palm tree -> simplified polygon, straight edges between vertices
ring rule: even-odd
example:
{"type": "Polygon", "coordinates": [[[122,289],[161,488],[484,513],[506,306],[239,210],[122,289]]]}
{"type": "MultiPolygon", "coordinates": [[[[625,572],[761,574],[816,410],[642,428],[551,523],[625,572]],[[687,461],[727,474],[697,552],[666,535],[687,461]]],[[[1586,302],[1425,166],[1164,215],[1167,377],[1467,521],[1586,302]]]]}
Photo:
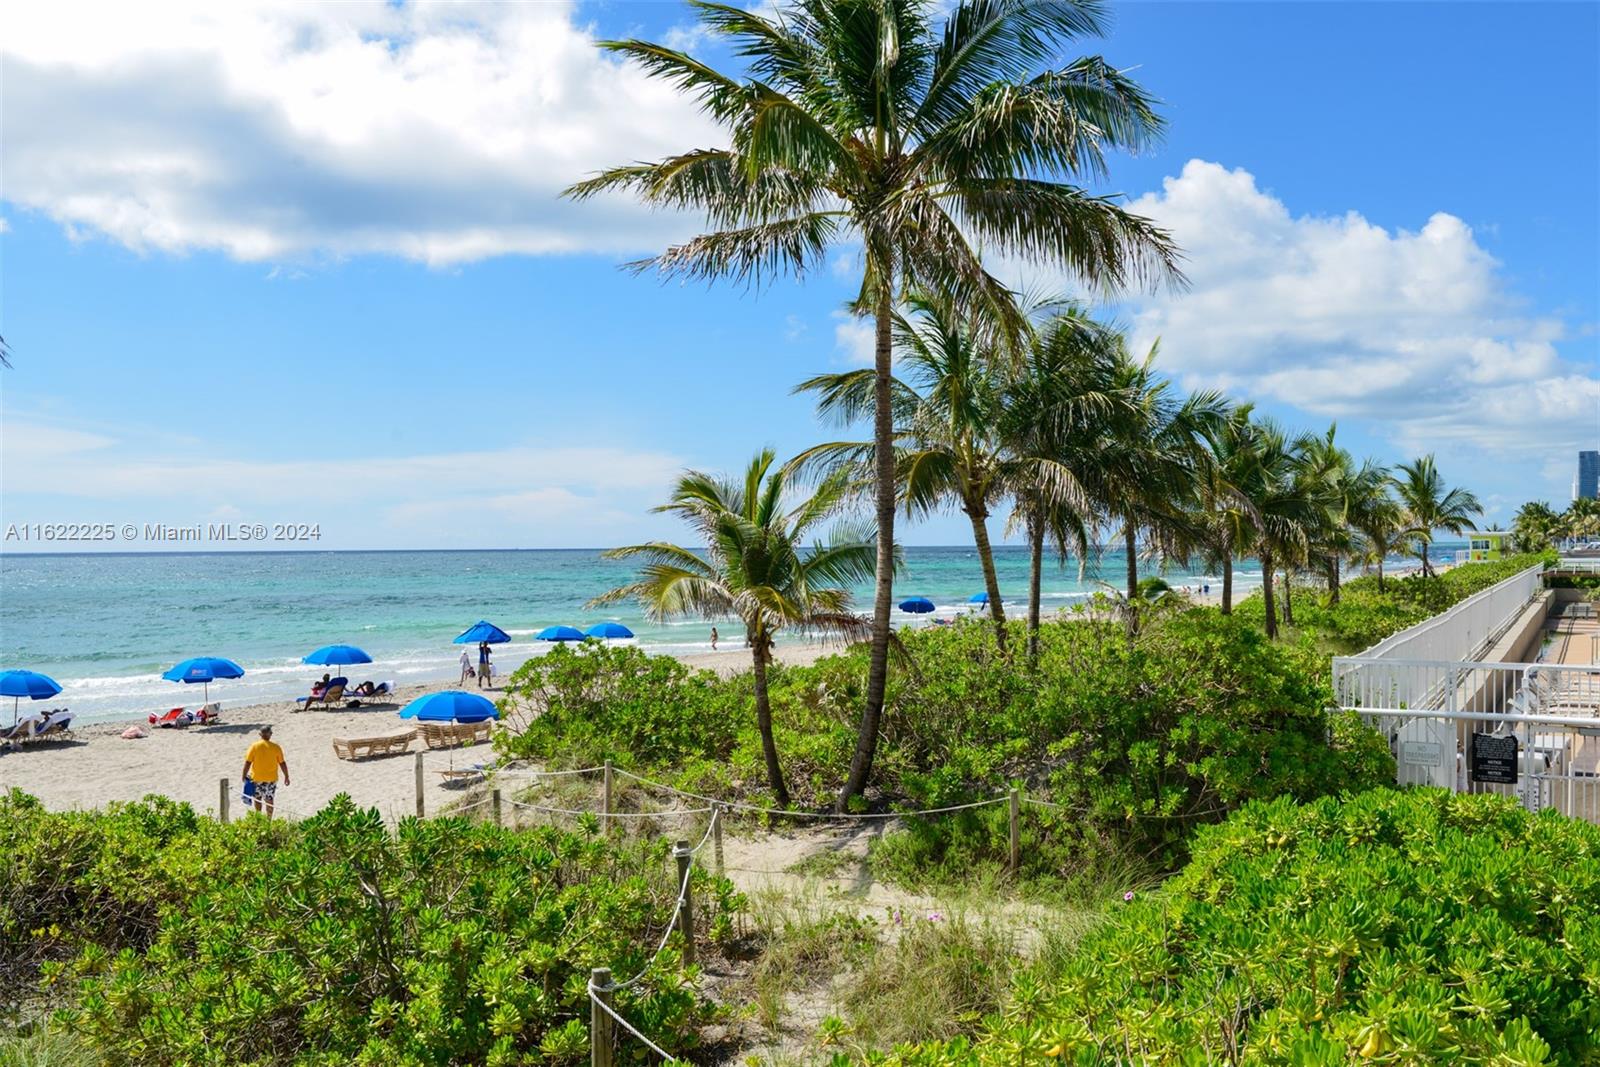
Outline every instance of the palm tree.
{"type": "Polygon", "coordinates": [[[1318,520],[1319,502],[1296,477],[1300,467],[1300,448],[1305,441],[1290,441],[1276,423],[1263,419],[1253,424],[1253,460],[1249,480],[1240,488],[1251,500],[1251,509],[1257,520],[1251,531],[1251,543],[1262,570],[1265,633],[1274,639],[1278,632],[1275,577],[1277,563],[1302,558],[1308,540],[1307,532],[1318,520]]]}
{"type": "MultiPolygon", "coordinates": [[[[1003,359],[987,345],[983,333],[955,307],[913,294],[895,317],[895,341],[900,353],[900,374],[892,380],[896,466],[905,515],[928,514],[950,503],[960,508],[970,522],[1000,649],[1005,647],[1005,618],[987,523],[993,507],[1008,494],[1016,465],[1005,452],[999,430],[1003,412],[1003,359]]],[[[796,386],[795,392],[817,392],[819,414],[848,422],[871,410],[875,381],[871,370],[817,375],[796,386]]],[[[875,442],[827,442],[806,450],[795,462],[822,465],[861,472],[876,452],[875,442]]]]}
{"type": "Polygon", "coordinates": [[[1406,515],[1406,522],[1416,543],[1424,577],[1433,572],[1428,556],[1434,531],[1443,530],[1459,535],[1470,527],[1473,519],[1482,514],[1482,508],[1476,496],[1469,490],[1460,487],[1446,488],[1435,464],[1433,456],[1429,454],[1409,463],[1400,464],[1396,492],[1406,515]]]}
{"type": "Polygon", "coordinates": [[[906,291],[935,292],[1004,324],[1009,341],[1020,348],[1025,322],[1011,291],[985,268],[977,251],[1069,269],[1099,288],[1181,278],[1170,236],[1149,221],[1060,179],[1104,174],[1107,149],[1137,149],[1156,141],[1163,127],[1151,100],[1135,82],[1097,56],[1051,66],[1065,44],[1106,30],[1101,0],[959,0],[940,29],[928,0],[797,0],[773,18],[737,6],[693,0],[703,27],[728,41],[745,65],[745,77],[728,76],[678,50],[637,39],[602,43],[692,96],[727,133],[727,143],[603,172],[567,190],[577,199],[625,190],[656,206],[704,212],[711,230],[646,262],[670,276],[711,279],[724,276],[757,284],[784,273],[800,277],[822,265],[831,245],[859,244],[865,270],[855,309],[874,318],[874,476],[879,543],[868,686],[850,772],[837,800],[840,808],[866,785],[875,755],[886,681],[892,602],[893,523],[896,502],[891,375],[893,309],[906,291]]]}
{"type": "MultiPolygon", "coordinates": [[[[1205,531],[1195,512],[1210,455],[1205,443],[1227,415],[1228,403],[1220,393],[1204,390],[1179,399],[1170,381],[1155,377],[1153,366],[1158,347],[1154,346],[1142,361],[1133,359],[1123,348],[1114,371],[1113,386],[1128,398],[1127,416],[1109,422],[1086,461],[1083,475],[1091,494],[1120,528],[1126,559],[1126,601],[1132,606],[1139,598],[1138,556],[1141,533],[1152,555],[1184,560],[1205,542],[1205,531]]],[[[1130,612],[1130,629],[1137,624],[1130,612]]]]}
{"type": "Polygon", "coordinates": [[[810,497],[786,509],[786,481],[783,469],[773,470],[774,453],[767,449],[751,460],[741,484],[690,470],[679,479],[670,502],[654,510],[679,515],[705,543],[704,554],[671,543],[655,542],[612,549],[602,554],[604,558],[643,559],[640,579],[594,598],[591,607],[636,598],[652,619],[692,616],[708,619],[736,617],[743,622],[752,656],[757,719],[769,783],[780,807],[790,802],[773,734],[768,678],[775,634],[782,629],[863,637],[868,625],[850,610],[851,586],[867,581],[874,571],[875,547],[870,531],[840,526],[827,542],[801,551],[802,540],[840,507],[848,491],[842,477],[825,480],[810,497]]]}
{"type": "Polygon", "coordinates": [[[1552,509],[1548,503],[1543,501],[1530,501],[1521,506],[1515,514],[1512,526],[1513,540],[1520,551],[1531,552],[1543,551],[1552,547],[1560,532],[1563,518],[1552,509]]]}
{"type": "Polygon", "coordinates": [[[1030,664],[1037,657],[1040,620],[1043,553],[1047,538],[1054,544],[1062,563],[1074,552],[1080,560],[1080,578],[1089,548],[1090,532],[1101,516],[1085,485],[1085,473],[1107,428],[1134,417],[1137,412],[1126,391],[1118,388],[1114,378],[1123,339],[1116,331],[1090,318],[1082,308],[1064,307],[1038,330],[1027,358],[1007,382],[1001,432],[1015,469],[1015,504],[1011,521],[1024,527],[1031,555],[1027,615],[1030,664]]]}
{"type": "Polygon", "coordinates": [[[1351,524],[1360,535],[1366,561],[1376,566],[1378,592],[1384,591],[1384,568],[1386,559],[1411,534],[1403,508],[1391,493],[1394,481],[1388,469],[1368,460],[1363,468],[1376,472],[1361,483],[1362,492],[1354,498],[1351,514],[1351,524]]]}
{"type": "Polygon", "coordinates": [[[1212,460],[1207,466],[1202,485],[1204,512],[1209,518],[1213,530],[1208,556],[1222,571],[1220,611],[1231,615],[1234,561],[1242,547],[1247,545],[1261,521],[1250,490],[1256,475],[1256,426],[1252,421],[1253,405],[1242,404],[1235,407],[1209,438],[1212,460]]]}

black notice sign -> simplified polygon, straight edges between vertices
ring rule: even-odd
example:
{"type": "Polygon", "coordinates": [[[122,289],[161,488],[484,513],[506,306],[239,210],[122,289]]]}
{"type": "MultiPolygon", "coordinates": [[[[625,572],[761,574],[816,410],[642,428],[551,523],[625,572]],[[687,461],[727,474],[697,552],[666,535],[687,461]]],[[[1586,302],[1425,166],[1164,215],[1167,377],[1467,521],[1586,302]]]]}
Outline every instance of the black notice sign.
{"type": "Polygon", "coordinates": [[[1516,784],[1518,780],[1518,741],[1515,736],[1472,733],[1469,771],[1471,779],[1476,782],[1506,784],[1516,784]]]}

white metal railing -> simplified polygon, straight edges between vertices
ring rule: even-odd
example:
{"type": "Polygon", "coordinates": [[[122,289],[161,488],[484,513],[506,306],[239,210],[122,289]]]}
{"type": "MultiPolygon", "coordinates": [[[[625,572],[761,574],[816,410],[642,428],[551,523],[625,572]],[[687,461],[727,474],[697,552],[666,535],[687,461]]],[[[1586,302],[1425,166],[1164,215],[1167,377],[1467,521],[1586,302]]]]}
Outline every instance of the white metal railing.
{"type": "Polygon", "coordinates": [[[1452,660],[1457,661],[1469,660],[1485,651],[1492,640],[1508,626],[1542,588],[1542,564],[1537,564],[1459,602],[1443,612],[1386,638],[1352,659],[1368,660],[1385,659],[1428,661],[1452,660]]]}
{"type": "Polygon", "coordinates": [[[1468,793],[1493,793],[1514,796],[1529,810],[1553,809],[1567,816],[1600,824],[1600,716],[1592,713],[1532,715],[1461,711],[1418,714],[1398,711],[1361,713],[1361,719],[1387,739],[1396,762],[1399,785],[1430,785],[1468,793]],[[1475,733],[1515,742],[1515,782],[1479,781],[1472,757],[1475,733]]]}
{"type": "Polygon", "coordinates": [[[1559,561],[1551,566],[1549,570],[1567,573],[1586,574],[1600,574],[1600,558],[1589,557],[1583,558],[1562,557],[1559,561]]]}
{"type": "Polygon", "coordinates": [[[1503,714],[1600,714],[1600,666],[1535,663],[1496,663],[1444,661],[1369,660],[1363,657],[1336,657],[1333,662],[1335,700],[1340,709],[1377,712],[1432,711],[1503,714]]]}

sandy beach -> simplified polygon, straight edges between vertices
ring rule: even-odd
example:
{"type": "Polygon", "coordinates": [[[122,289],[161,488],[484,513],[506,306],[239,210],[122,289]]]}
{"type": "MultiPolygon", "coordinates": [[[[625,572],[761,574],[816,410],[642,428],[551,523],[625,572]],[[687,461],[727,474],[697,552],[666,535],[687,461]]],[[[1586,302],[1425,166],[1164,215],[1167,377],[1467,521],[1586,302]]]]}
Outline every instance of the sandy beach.
{"type": "MultiPolygon", "coordinates": [[[[408,726],[396,714],[405,703],[426,693],[457,688],[453,681],[401,687],[391,702],[355,709],[298,711],[292,701],[235,707],[224,704],[220,724],[179,729],[152,729],[146,739],[124,740],[120,735],[135,719],[84,726],[69,740],[0,752],[0,790],[18,788],[37,797],[50,809],[94,808],[155,793],[185,802],[204,812],[217,811],[221,778],[237,791],[245,752],[261,726],[270,724],[289,764],[291,785],[279,785],[277,800],[280,811],[297,816],[313,813],[339,792],[349,793],[358,804],[375,808],[390,821],[415,812],[414,758],[411,754],[357,761],[338,760],[333,751],[332,738],[397,734],[408,726]]],[[[446,787],[442,772],[492,758],[492,746],[481,744],[451,751],[425,750],[425,806],[430,813],[460,799],[460,789],[446,787]]],[[[739,648],[679,657],[684,663],[730,674],[749,667],[749,653],[739,648]]],[[[784,663],[807,664],[827,651],[822,647],[794,644],[776,650],[784,663]]],[[[236,795],[230,806],[234,815],[241,813],[242,803],[236,795]]],[[[503,690],[484,690],[491,699],[499,699],[503,690]]]]}

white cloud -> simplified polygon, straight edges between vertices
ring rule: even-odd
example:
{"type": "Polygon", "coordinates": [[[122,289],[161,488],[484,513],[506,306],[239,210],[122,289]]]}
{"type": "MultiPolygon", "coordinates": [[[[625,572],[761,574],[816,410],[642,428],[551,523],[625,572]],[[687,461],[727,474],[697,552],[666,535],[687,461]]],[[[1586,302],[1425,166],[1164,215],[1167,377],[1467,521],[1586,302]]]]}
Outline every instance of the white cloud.
{"type": "Polygon", "coordinates": [[[709,123],[669,86],[600,53],[570,2],[503,4],[388,3],[364,1],[335,4],[33,4],[8,7],[0,48],[5,70],[3,187],[12,203],[46,214],[75,235],[102,234],[138,250],[216,249],[242,260],[381,252],[439,264],[509,253],[648,251],[691,225],[620,200],[577,206],[556,199],[561,188],[601,167],[719,141],[709,123]]]}
{"type": "Polygon", "coordinates": [[[526,446],[422,455],[340,457],[337,461],[232,459],[210,455],[204,447],[150,446],[141,436],[123,438],[9,414],[1,422],[0,508],[8,524],[80,521],[184,524],[202,521],[320,522],[327,547],[561,546],[608,543],[637,534],[648,508],[662,500],[684,464],[674,455],[615,447],[553,448],[526,446]]]}
{"type": "Polygon", "coordinates": [[[1296,216],[1245,171],[1193,159],[1161,189],[1133,201],[1129,208],[1168,227],[1184,251],[1191,289],[1131,301],[1136,345],[1161,337],[1163,363],[1192,385],[1206,384],[1243,396],[1284,402],[1321,417],[1371,419],[1407,450],[1442,449],[1455,440],[1501,451],[1537,452],[1572,445],[1592,432],[1600,381],[1564,363],[1554,344],[1566,335],[1563,322],[1522,313],[1493,259],[1461,219],[1439,211],[1415,231],[1384,229],[1354,211],[1336,217],[1296,216]]]}
{"type": "Polygon", "coordinates": [[[834,332],[836,349],[845,361],[853,365],[872,366],[875,361],[875,325],[871,318],[861,317],[837,310],[834,314],[835,324],[834,332]]]}

